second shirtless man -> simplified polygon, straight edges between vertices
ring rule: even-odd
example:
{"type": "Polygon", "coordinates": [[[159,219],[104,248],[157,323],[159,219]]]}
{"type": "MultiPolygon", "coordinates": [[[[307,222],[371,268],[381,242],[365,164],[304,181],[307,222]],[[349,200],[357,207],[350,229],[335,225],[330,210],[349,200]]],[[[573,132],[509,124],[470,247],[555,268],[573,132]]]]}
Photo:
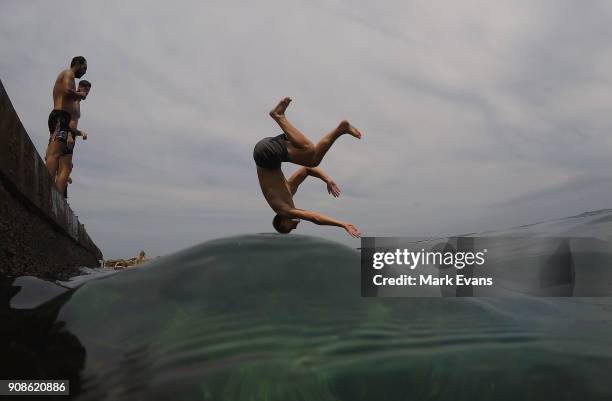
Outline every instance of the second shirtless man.
{"type": "Polygon", "coordinates": [[[322,179],[327,185],[328,193],[335,197],[339,197],[340,191],[336,185],[318,166],[326,153],[337,138],[344,134],[349,134],[356,138],[361,139],[361,133],[347,121],[342,121],[339,125],[326,135],[315,145],[287,120],[284,112],[292,100],[285,97],[269,114],[276,121],[284,133],[276,137],[268,137],[263,139],[256,144],[253,154],[256,165],[259,182],[264,196],[270,206],[276,213],[272,224],[278,233],[288,233],[295,229],[301,219],[310,221],[319,225],[328,225],[342,227],[353,237],[360,237],[360,231],[351,224],[337,220],[319,213],[296,208],[293,201],[293,196],[304,179],[309,175],[322,179]],[[302,166],[287,181],[281,169],[281,162],[291,162],[302,166]]]}
{"type": "MultiPolygon", "coordinates": [[[[81,116],[80,107],[81,100],[85,98],[77,98],[72,104],[72,106],[69,111],[71,118],[69,125],[69,131],[68,138],[64,153],[61,156],[59,160],[59,169],[56,181],[56,185],[59,191],[63,193],[65,198],[67,198],[67,187],[73,167],[73,153],[77,137],[81,136],[83,140],[87,140],[87,132],[78,129],[78,122],[81,116]]],[[[78,85],[78,92],[89,95],[91,84],[88,80],[81,80],[78,85]]]]}

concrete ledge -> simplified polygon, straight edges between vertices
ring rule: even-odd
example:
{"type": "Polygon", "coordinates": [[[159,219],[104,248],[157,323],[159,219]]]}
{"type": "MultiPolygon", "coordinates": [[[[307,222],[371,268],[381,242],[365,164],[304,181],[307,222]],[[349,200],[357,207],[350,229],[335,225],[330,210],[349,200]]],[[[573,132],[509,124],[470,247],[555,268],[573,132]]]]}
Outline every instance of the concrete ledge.
{"type": "MultiPolygon", "coordinates": [[[[15,276],[26,274],[49,278],[65,278],[70,274],[78,272],[78,266],[97,266],[102,255],[61,194],[56,190],[41,158],[20,121],[0,80],[0,164],[0,274],[15,276]]],[[[46,121],[41,121],[41,130],[46,130],[46,121]]]]}

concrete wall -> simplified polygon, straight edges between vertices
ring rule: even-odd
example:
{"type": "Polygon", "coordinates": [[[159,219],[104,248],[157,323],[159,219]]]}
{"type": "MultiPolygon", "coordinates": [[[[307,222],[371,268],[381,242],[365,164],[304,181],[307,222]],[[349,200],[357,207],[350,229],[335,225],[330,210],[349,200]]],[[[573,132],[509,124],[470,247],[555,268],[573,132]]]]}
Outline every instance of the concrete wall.
{"type": "MultiPolygon", "coordinates": [[[[0,273],[8,276],[33,275],[43,278],[64,278],[77,272],[79,266],[95,267],[103,256],[62,196],[55,188],[44,163],[22,125],[0,80],[0,273]]],[[[47,121],[40,121],[41,132],[47,132],[47,121]]]]}

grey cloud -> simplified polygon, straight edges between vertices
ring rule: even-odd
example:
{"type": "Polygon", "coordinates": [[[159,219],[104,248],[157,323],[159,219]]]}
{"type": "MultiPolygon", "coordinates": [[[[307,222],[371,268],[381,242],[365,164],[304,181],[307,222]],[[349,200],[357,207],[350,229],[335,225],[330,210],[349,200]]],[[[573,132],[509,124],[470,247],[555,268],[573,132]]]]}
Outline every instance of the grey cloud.
{"type": "MultiPolygon", "coordinates": [[[[298,207],[315,209],[355,223],[367,235],[431,235],[492,229],[580,213],[589,208],[610,207],[609,184],[605,174],[612,170],[609,106],[612,59],[607,49],[612,9],[608,2],[541,1],[465,1],[441,5],[429,1],[363,2],[281,2],[269,0],[250,5],[235,1],[165,3],[161,2],[28,2],[5,0],[0,21],[0,76],[24,124],[41,154],[47,142],[46,119],[51,106],[51,85],[73,55],[82,54],[90,61],[86,78],[94,83],[91,96],[84,102],[81,126],[90,133],[90,140],[78,144],[70,203],[108,257],[131,257],[141,248],[159,255],[218,236],[271,230],[272,212],[261,195],[252,160],[252,146],[262,137],[279,133],[267,112],[282,95],[295,98],[288,115],[314,142],[345,117],[364,131],[364,139],[340,138],[321,165],[345,191],[339,200],[329,198],[322,183],[307,182],[295,198],[298,207]],[[73,29],[65,29],[61,21],[69,21],[73,29]]],[[[300,231],[356,245],[340,230],[303,224],[300,231]]]]}

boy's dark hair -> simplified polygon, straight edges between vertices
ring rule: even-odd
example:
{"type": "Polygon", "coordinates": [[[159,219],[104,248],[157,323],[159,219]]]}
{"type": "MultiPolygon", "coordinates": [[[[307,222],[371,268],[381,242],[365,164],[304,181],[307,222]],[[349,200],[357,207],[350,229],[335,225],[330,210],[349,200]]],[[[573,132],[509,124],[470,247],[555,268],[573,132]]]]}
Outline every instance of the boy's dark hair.
{"type": "Polygon", "coordinates": [[[282,218],[278,213],[273,219],[273,223],[272,221],[273,226],[277,232],[284,234],[286,234],[290,232],[292,230],[283,229],[280,227],[280,223],[282,218]]]}
{"type": "Polygon", "coordinates": [[[72,67],[78,64],[79,65],[85,64],[86,63],[86,59],[82,56],[77,56],[72,59],[70,67],[72,67]]]}
{"type": "Polygon", "coordinates": [[[78,87],[79,86],[83,86],[91,88],[91,86],[92,86],[90,82],[86,80],[83,80],[79,81],[78,87]]]}

